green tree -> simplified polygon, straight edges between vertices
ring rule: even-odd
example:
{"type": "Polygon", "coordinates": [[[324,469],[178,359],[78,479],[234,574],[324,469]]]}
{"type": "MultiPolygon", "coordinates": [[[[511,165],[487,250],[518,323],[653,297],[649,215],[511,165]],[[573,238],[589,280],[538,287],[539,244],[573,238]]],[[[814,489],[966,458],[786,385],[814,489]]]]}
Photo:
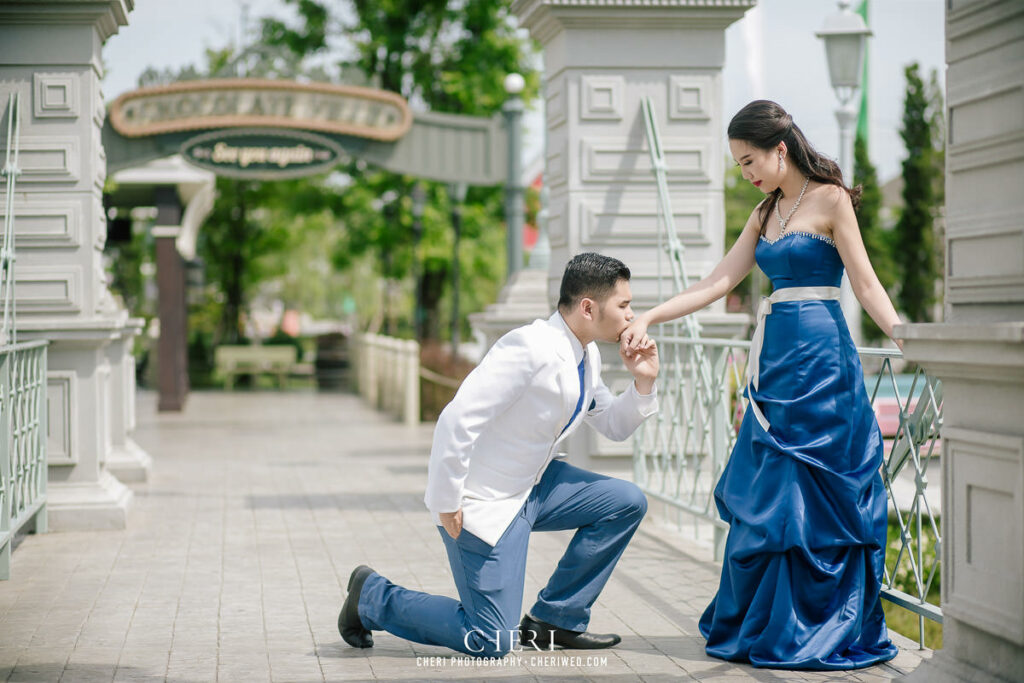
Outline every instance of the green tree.
{"type": "MultiPolygon", "coordinates": [[[[525,98],[530,99],[538,91],[539,75],[528,65],[529,43],[517,36],[507,0],[354,0],[350,3],[330,3],[314,0],[286,0],[296,8],[298,19],[294,25],[275,19],[262,20],[263,43],[291,50],[299,61],[338,54],[328,39],[333,30],[347,34],[351,48],[339,55],[339,77],[393,91],[434,111],[484,116],[496,115],[506,97],[502,80],[507,73],[518,72],[526,78],[525,98]]],[[[343,268],[364,254],[373,254],[376,272],[388,281],[384,292],[397,288],[409,292],[404,320],[411,321],[412,292],[418,289],[425,314],[424,329],[428,337],[439,337],[450,287],[452,242],[447,188],[438,183],[424,182],[428,203],[423,219],[422,241],[418,248],[418,282],[406,286],[394,284],[409,279],[417,246],[412,219],[410,193],[415,180],[353,162],[345,169],[348,182],[337,208],[346,233],[337,246],[335,264],[343,268]]],[[[489,303],[478,295],[497,291],[503,274],[504,240],[499,229],[502,221],[502,188],[472,187],[468,193],[463,214],[463,239],[460,246],[460,280],[474,283],[461,297],[465,313],[489,303]]],[[[390,332],[398,329],[393,315],[388,315],[390,332]]]]}
{"type": "Polygon", "coordinates": [[[249,297],[259,283],[284,272],[281,265],[267,259],[268,255],[285,251],[291,239],[291,232],[282,224],[266,220],[258,209],[274,202],[275,196],[288,190],[279,183],[264,183],[217,177],[217,199],[197,238],[197,252],[206,265],[206,278],[221,294],[223,303],[216,338],[220,343],[234,344],[242,338],[241,319],[249,297]]]}
{"type": "MultiPolygon", "coordinates": [[[[882,196],[875,167],[870,160],[865,139],[859,136],[855,138],[854,151],[854,183],[861,186],[862,190],[857,216],[861,233],[871,264],[882,285],[887,291],[891,291],[896,282],[896,266],[894,262],[890,236],[882,229],[880,215],[882,196]]],[[[881,340],[885,335],[866,312],[862,310],[862,331],[865,340],[874,341],[881,340]]]]}
{"type": "MultiPolygon", "coordinates": [[[[945,272],[945,222],[944,218],[945,200],[945,141],[946,137],[945,108],[943,94],[944,90],[938,80],[938,71],[933,69],[929,81],[929,93],[930,119],[933,137],[933,160],[936,219],[935,227],[936,271],[940,275],[945,272]]],[[[937,295],[941,297],[943,289],[939,285],[937,295]]]]}
{"type": "Polygon", "coordinates": [[[899,268],[900,282],[898,297],[899,306],[912,322],[927,322],[931,320],[931,307],[935,300],[936,282],[939,276],[934,233],[934,216],[938,199],[937,194],[938,176],[934,103],[934,96],[928,92],[919,74],[919,66],[915,63],[905,67],[907,87],[904,104],[903,126],[901,132],[908,156],[903,163],[903,210],[895,228],[895,257],[899,268]]]}

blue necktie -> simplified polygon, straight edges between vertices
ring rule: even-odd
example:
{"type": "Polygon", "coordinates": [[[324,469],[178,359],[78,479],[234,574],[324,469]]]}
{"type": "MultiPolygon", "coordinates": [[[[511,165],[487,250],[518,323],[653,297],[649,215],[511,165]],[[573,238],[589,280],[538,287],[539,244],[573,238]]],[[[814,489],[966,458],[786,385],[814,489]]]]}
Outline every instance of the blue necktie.
{"type": "Polygon", "coordinates": [[[578,401],[574,411],[568,422],[560,433],[564,432],[580,412],[584,398],[584,380],[585,370],[586,352],[578,365],[579,384],[580,386],[580,393],[578,401]]]}

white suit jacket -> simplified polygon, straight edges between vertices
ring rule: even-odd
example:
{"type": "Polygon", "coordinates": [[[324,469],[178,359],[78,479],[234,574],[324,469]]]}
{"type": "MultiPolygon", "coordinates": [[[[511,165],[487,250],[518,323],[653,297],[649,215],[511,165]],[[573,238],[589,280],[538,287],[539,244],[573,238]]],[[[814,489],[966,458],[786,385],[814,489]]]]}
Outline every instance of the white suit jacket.
{"type": "Polygon", "coordinates": [[[425,503],[439,525],[439,513],[463,510],[463,528],[492,546],[500,539],[555,455],[557,446],[586,421],[608,438],[619,441],[627,439],[646,418],[657,411],[656,391],[640,396],[634,385],[615,398],[600,379],[601,361],[596,342],[587,346],[582,411],[563,432],[580,398],[578,366],[585,350],[557,311],[551,317],[511,331],[498,340],[468,377],[438,419],[430,457],[425,503]]]}

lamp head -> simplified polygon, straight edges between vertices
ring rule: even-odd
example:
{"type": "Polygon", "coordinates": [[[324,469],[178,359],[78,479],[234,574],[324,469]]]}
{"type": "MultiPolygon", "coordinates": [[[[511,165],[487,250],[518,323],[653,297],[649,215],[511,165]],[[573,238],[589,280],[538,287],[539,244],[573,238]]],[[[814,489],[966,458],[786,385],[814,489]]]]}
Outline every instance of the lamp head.
{"type": "Polygon", "coordinates": [[[861,16],[849,10],[849,2],[841,1],[839,5],[839,11],[826,18],[823,28],[815,34],[824,40],[831,84],[834,89],[846,88],[855,89],[860,87],[867,37],[872,35],[861,16]]]}
{"type": "Polygon", "coordinates": [[[504,90],[510,95],[515,96],[520,94],[523,90],[525,86],[525,80],[522,75],[515,73],[510,73],[504,77],[504,90]]]}

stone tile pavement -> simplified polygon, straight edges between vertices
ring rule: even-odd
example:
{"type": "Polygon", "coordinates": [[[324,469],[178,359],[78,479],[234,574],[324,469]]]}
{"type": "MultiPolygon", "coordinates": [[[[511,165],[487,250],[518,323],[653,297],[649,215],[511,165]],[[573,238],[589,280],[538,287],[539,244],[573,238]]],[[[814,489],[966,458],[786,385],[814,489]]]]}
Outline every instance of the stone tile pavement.
{"type": "MultiPolygon", "coordinates": [[[[909,643],[894,662],[853,673],[815,674],[762,670],[706,657],[695,622],[716,588],[718,570],[707,551],[649,517],[626,552],[594,610],[593,630],[621,632],[624,641],[611,651],[526,653],[485,668],[444,649],[412,644],[385,633],[375,634],[376,648],[356,651],[343,644],[335,627],[350,569],[364,562],[407,587],[455,596],[443,547],[421,502],[432,426],[407,429],[365,408],[355,396],[305,393],[212,393],[193,392],[183,415],[157,415],[154,395],[141,394],[136,439],[155,459],[151,481],[136,485],[128,530],[45,534],[26,537],[13,554],[12,580],[0,583],[0,681],[150,681],[199,682],[502,679],[552,681],[805,681],[826,680],[881,681],[899,677],[918,666],[922,655],[909,643]]],[[[525,601],[530,604],[567,544],[567,533],[536,534],[531,541],[525,601]]]]}

